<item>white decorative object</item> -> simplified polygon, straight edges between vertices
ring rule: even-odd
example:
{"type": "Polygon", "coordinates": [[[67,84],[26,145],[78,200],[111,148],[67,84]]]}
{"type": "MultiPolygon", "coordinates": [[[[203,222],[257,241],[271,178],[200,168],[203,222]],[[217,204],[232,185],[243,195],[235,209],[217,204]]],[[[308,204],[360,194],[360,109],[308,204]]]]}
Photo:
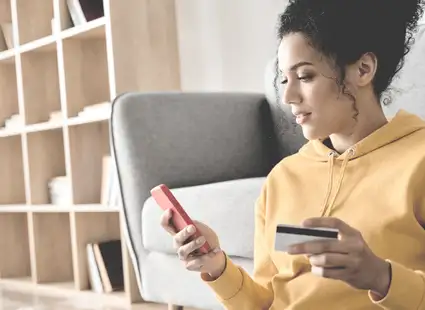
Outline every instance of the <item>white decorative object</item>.
{"type": "Polygon", "coordinates": [[[60,176],[52,179],[50,181],[48,185],[50,196],[50,198],[51,204],[59,206],[67,206],[71,205],[71,192],[70,181],[68,177],[64,176],[60,176]]]}
{"type": "Polygon", "coordinates": [[[17,114],[15,114],[6,119],[5,122],[4,128],[7,130],[19,129],[23,127],[24,123],[22,118],[21,115],[17,114]]]}
{"type": "Polygon", "coordinates": [[[104,116],[110,116],[112,106],[110,102],[104,102],[100,103],[84,107],[84,109],[78,113],[79,118],[80,117],[89,118],[94,118],[104,116]]]}

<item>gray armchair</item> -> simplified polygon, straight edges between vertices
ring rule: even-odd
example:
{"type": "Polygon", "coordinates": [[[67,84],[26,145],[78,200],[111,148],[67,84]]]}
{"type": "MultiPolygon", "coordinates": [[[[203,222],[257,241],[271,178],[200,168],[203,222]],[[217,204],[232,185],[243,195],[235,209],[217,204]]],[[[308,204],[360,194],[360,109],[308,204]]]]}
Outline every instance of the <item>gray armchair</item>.
{"type": "Polygon", "coordinates": [[[281,116],[262,94],[221,93],[128,93],[120,96],[114,101],[111,124],[112,144],[117,164],[123,199],[123,205],[133,263],[138,277],[141,294],[144,300],[205,309],[221,308],[213,294],[196,273],[185,271],[172,246],[172,240],[159,225],[161,211],[150,197],[150,189],[161,183],[167,184],[192,217],[209,225],[218,233],[222,247],[234,260],[251,273],[253,265],[254,204],[267,174],[278,160],[299,146],[279,143],[276,134],[287,128],[287,142],[300,136],[290,130],[292,122],[282,123],[283,127],[274,125],[274,119],[279,120],[281,116]]]}

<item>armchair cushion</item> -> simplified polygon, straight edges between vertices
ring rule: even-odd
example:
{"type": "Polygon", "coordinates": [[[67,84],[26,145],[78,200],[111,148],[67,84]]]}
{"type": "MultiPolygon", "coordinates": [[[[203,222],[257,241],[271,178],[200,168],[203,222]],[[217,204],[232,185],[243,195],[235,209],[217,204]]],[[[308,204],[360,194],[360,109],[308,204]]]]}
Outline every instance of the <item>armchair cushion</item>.
{"type": "MultiPolygon", "coordinates": [[[[254,222],[254,213],[255,203],[265,179],[264,177],[259,177],[222,182],[172,189],[173,193],[180,202],[192,219],[200,221],[211,227],[217,233],[219,237],[222,249],[230,256],[237,256],[247,258],[253,258],[254,222]]],[[[172,239],[160,226],[159,222],[162,211],[157,205],[151,196],[144,205],[142,214],[143,244],[147,250],[171,254],[175,254],[173,247],[172,239]]]]}

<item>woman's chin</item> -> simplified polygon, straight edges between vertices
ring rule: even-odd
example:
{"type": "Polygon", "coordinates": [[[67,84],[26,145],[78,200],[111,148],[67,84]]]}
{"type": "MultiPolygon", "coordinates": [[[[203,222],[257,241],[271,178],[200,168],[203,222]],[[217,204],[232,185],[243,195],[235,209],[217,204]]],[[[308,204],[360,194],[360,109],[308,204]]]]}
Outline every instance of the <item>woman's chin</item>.
{"type": "Polygon", "coordinates": [[[302,126],[302,129],[304,137],[308,140],[315,140],[322,139],[326,138],[323,134],[316,129],[310,126],[302,126]]]}

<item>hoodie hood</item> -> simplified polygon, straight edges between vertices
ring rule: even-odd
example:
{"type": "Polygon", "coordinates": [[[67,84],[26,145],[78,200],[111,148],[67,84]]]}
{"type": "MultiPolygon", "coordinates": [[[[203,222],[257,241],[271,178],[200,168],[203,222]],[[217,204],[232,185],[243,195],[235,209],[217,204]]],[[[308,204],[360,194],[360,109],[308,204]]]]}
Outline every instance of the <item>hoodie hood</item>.
{"type": "Polygon", "coordinates": [[[425,122],[417,116],[408,112],[401,110],[385,125],[351,147],[342,154],[339,154],[325,145],[319,140],[314,140],[309,142],[300,150],[299,154],[303,157],[318,162],[328,163],[328,173],[327,190],[325,194],[325,198],[321,210],[321,216],[329,216],[332,210],[340,192],[349,162],[353,159],[368,155],[374,151],[412,134],[417,131],[425,128],[425,122]],[[336,161],[342,161],[338,179],[335,179],[334,173],[336,161]]]}
{"type": "Polygon", "coordinates": [[[302,156],[315,161],[328,162],[331,152],[337,160],[345,160],[348,156],[350,160],[366,155],[376,150],[414,133],[419,130],[425,129],[425,121],[418,116],[405,111],[406,110],[400,110],[388,123],[354,145],[342,154],[337,154],[336,152],[324,145],[322,141],[318,140],[312,140],[302,147],[299,152],[301,156],[302,156]]]}

